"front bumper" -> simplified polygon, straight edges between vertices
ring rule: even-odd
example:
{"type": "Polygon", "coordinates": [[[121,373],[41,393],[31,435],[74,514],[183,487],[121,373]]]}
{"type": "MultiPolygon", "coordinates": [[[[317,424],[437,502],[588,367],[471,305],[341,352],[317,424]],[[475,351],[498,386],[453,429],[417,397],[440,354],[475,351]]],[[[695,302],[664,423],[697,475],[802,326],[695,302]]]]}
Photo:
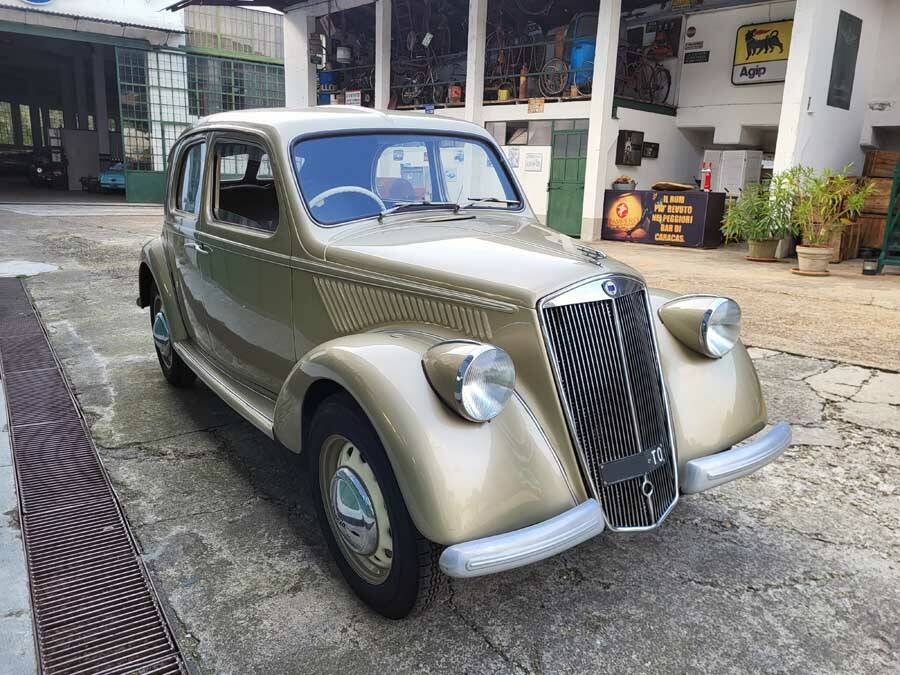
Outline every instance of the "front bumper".
{"type": "MultiPolygon", "coordinates": [[[[439,563],[443,572],[451,577],[468,578],[505,571],[543,560],[575,546],[601,533],[606,525],[601,506],[595,499],[589,499],[581,504],[545,521],[514,531],[450,546],[442,553],[439,563]]],[[[780,456],[791,443],[791,429],[788,423],[779,423],[763,436],[755,441],[712,455],[687,462],[681,481],[681,492],[688,494],[704,491],[753,472],[780,456]]]]}
{"type": "Polygon", "coordinates": [[[791,429],[788,423],[783,422],[776,425],[764,435],[752,442],[704,457],[688,461],[681,479],[681,491],[686,494],[698,493],[750,474],[779,457],[791,443],[791,429]]]}
{"type": "Polygon", "coordinates": [[[595,499],[589,499],[579,505],[543,522],[511,532],[453,545],[445,549],[440,558],[439,564],[443,572],[451,577],[464,578],[480,576],[508,570],[543,560],[575,546],[601,533],[606,525],[601,507],[595,499]]]}

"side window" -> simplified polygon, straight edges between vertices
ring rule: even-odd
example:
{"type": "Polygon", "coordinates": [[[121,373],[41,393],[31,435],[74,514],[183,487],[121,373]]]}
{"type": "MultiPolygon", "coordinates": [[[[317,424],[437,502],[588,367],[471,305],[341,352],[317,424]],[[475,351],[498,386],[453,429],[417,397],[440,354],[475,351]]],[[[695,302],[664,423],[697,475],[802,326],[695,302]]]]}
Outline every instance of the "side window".
{"type": "Polygon", "coordinates": [[[431,180],[428,151],[424,143],[416,141],[388,146],[381,153],[377,161],[375,176],[375,191],[382,199],[394,202],[431,200],[433,192],[431,180]]]}
{"type": "Polygon", "coordinates": [[[278,212],[278,200],[269,156],[263,148],[252,143],[221,141],[215,144],[215,200],[213,211],[215,218],[225,222],[261,230],[273,231],[277,228],[278,212]]]}
{"type": "Polygon", "coordinates": [[[200,205],[201,179],[206,148],[206,144],[202,142],[191,145],[182,156],[176,199],[176,209],[190,213],[198,214],[200,205]]]}

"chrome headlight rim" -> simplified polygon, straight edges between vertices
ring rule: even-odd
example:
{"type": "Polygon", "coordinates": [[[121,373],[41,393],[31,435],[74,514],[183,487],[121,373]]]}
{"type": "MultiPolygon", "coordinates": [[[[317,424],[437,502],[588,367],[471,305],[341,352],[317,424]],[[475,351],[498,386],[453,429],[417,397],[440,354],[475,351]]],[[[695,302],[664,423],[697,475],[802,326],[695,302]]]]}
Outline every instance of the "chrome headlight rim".
{"type": "Polygon", "coordinates": [[[508,353],[496,345],[460,339],[443,341],[432,346],[423,357],[423,365],[426,377],[434,392],[458,414],[468,421],[476,423],[489,422],[500,414],[514,395],[515,387],[515,367],[508,353]],[[483,363],[493,357],[500,361],[500,377],[487,383],[494,397],[487,396],[490,406],[488,410],[480,410],[477,401],[478,395],[485,399],[485,391],[474,390],[480,384],[474,380],[479,375],[484,375],[484,370],[478,371],[479,367],[488,368],[492,365],[483,363]]]}
{"type": "Polygon", "coordinates": [[[700,328],[700,341],[708,357],[719,359],[730,353],[740,338],[741,318],[740,306],[733,299],[722,296],[713,296],[710,307],[704,312],[700,328]],[[721,330],[722,326],[734,330],[733,334],[721,330]]]}

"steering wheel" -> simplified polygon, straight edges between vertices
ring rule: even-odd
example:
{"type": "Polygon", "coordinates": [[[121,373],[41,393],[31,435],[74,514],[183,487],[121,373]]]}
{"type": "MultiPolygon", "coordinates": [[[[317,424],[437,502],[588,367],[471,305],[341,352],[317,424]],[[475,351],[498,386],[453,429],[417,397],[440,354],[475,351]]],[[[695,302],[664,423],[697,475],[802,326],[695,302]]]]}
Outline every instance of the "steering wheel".
{"type": "Polygon", "coordinates": [[[370,190],[359,186],[346,185],[342,186],[337,186],[326,190],[320,193],[310,200],[309,205],[312,208],[318,207],[322,205],[326,199],[337,194],[346,193],[356,193],[361,194],[369,198],[378,204],[381,211],[386,210],[386,205],[378,195],[370,190]]]}

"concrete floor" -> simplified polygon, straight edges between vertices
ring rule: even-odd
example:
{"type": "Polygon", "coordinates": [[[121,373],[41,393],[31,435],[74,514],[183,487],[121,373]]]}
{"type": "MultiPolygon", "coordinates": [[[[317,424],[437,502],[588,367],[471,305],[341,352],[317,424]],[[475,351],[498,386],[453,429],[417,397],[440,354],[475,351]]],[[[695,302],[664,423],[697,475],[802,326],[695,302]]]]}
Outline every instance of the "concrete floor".
{"type": "MultiPolygon", "coordinates": [[[[242,421],[200,384],[181,392],[165,385],[152,350],[147,313],[134,307],[138,246],[159,231],[158,216],[31,215],[0,210],[0,257],[53,263],[61,269],[29,279],[28,285],[89,420],[103,460],[126,511],[183,649],[200,673],[420,672],[473,673],[518,672],[897,672],[900,668],[900,393],[900,375],[873,368],[897,368],[897,341],[846,359],[845,335],[867,345],[857,332],[898,334],[898,276],[880,278],[867,302],[800,291],[784,266],[780,282],[767,271],[742,261],[735,252],[691,252],[623,245],[605,247],[648,272],[650,281],[682,290],[730,291],[740,300],[772,417],[793,424],[797,442],[780,461],[749,478],[682,501],[661,529],[644,535],[605,535],[541,564],[502,575],[454,583],[450,602],[419,618],[394,623],[372,615],[351,594],[337,574],[315,523],[301,461],[242,421]],[[828,303],[829,313],[818,332],[806,322],[817,305],[828,303]],[[846,316],[854,317],[840,334],[829,331],[846,316]],[[858,317],[877,309],[877,321],[857,324],[858,317]],[[781,349],[817,354],[818,358],[781,353],[781,349]],[[868,363],[870,367],[847,366],[842,359],[868,363]]],[[[829,281],[839,288],[862,288],[853,274],[829,281]]]]}

